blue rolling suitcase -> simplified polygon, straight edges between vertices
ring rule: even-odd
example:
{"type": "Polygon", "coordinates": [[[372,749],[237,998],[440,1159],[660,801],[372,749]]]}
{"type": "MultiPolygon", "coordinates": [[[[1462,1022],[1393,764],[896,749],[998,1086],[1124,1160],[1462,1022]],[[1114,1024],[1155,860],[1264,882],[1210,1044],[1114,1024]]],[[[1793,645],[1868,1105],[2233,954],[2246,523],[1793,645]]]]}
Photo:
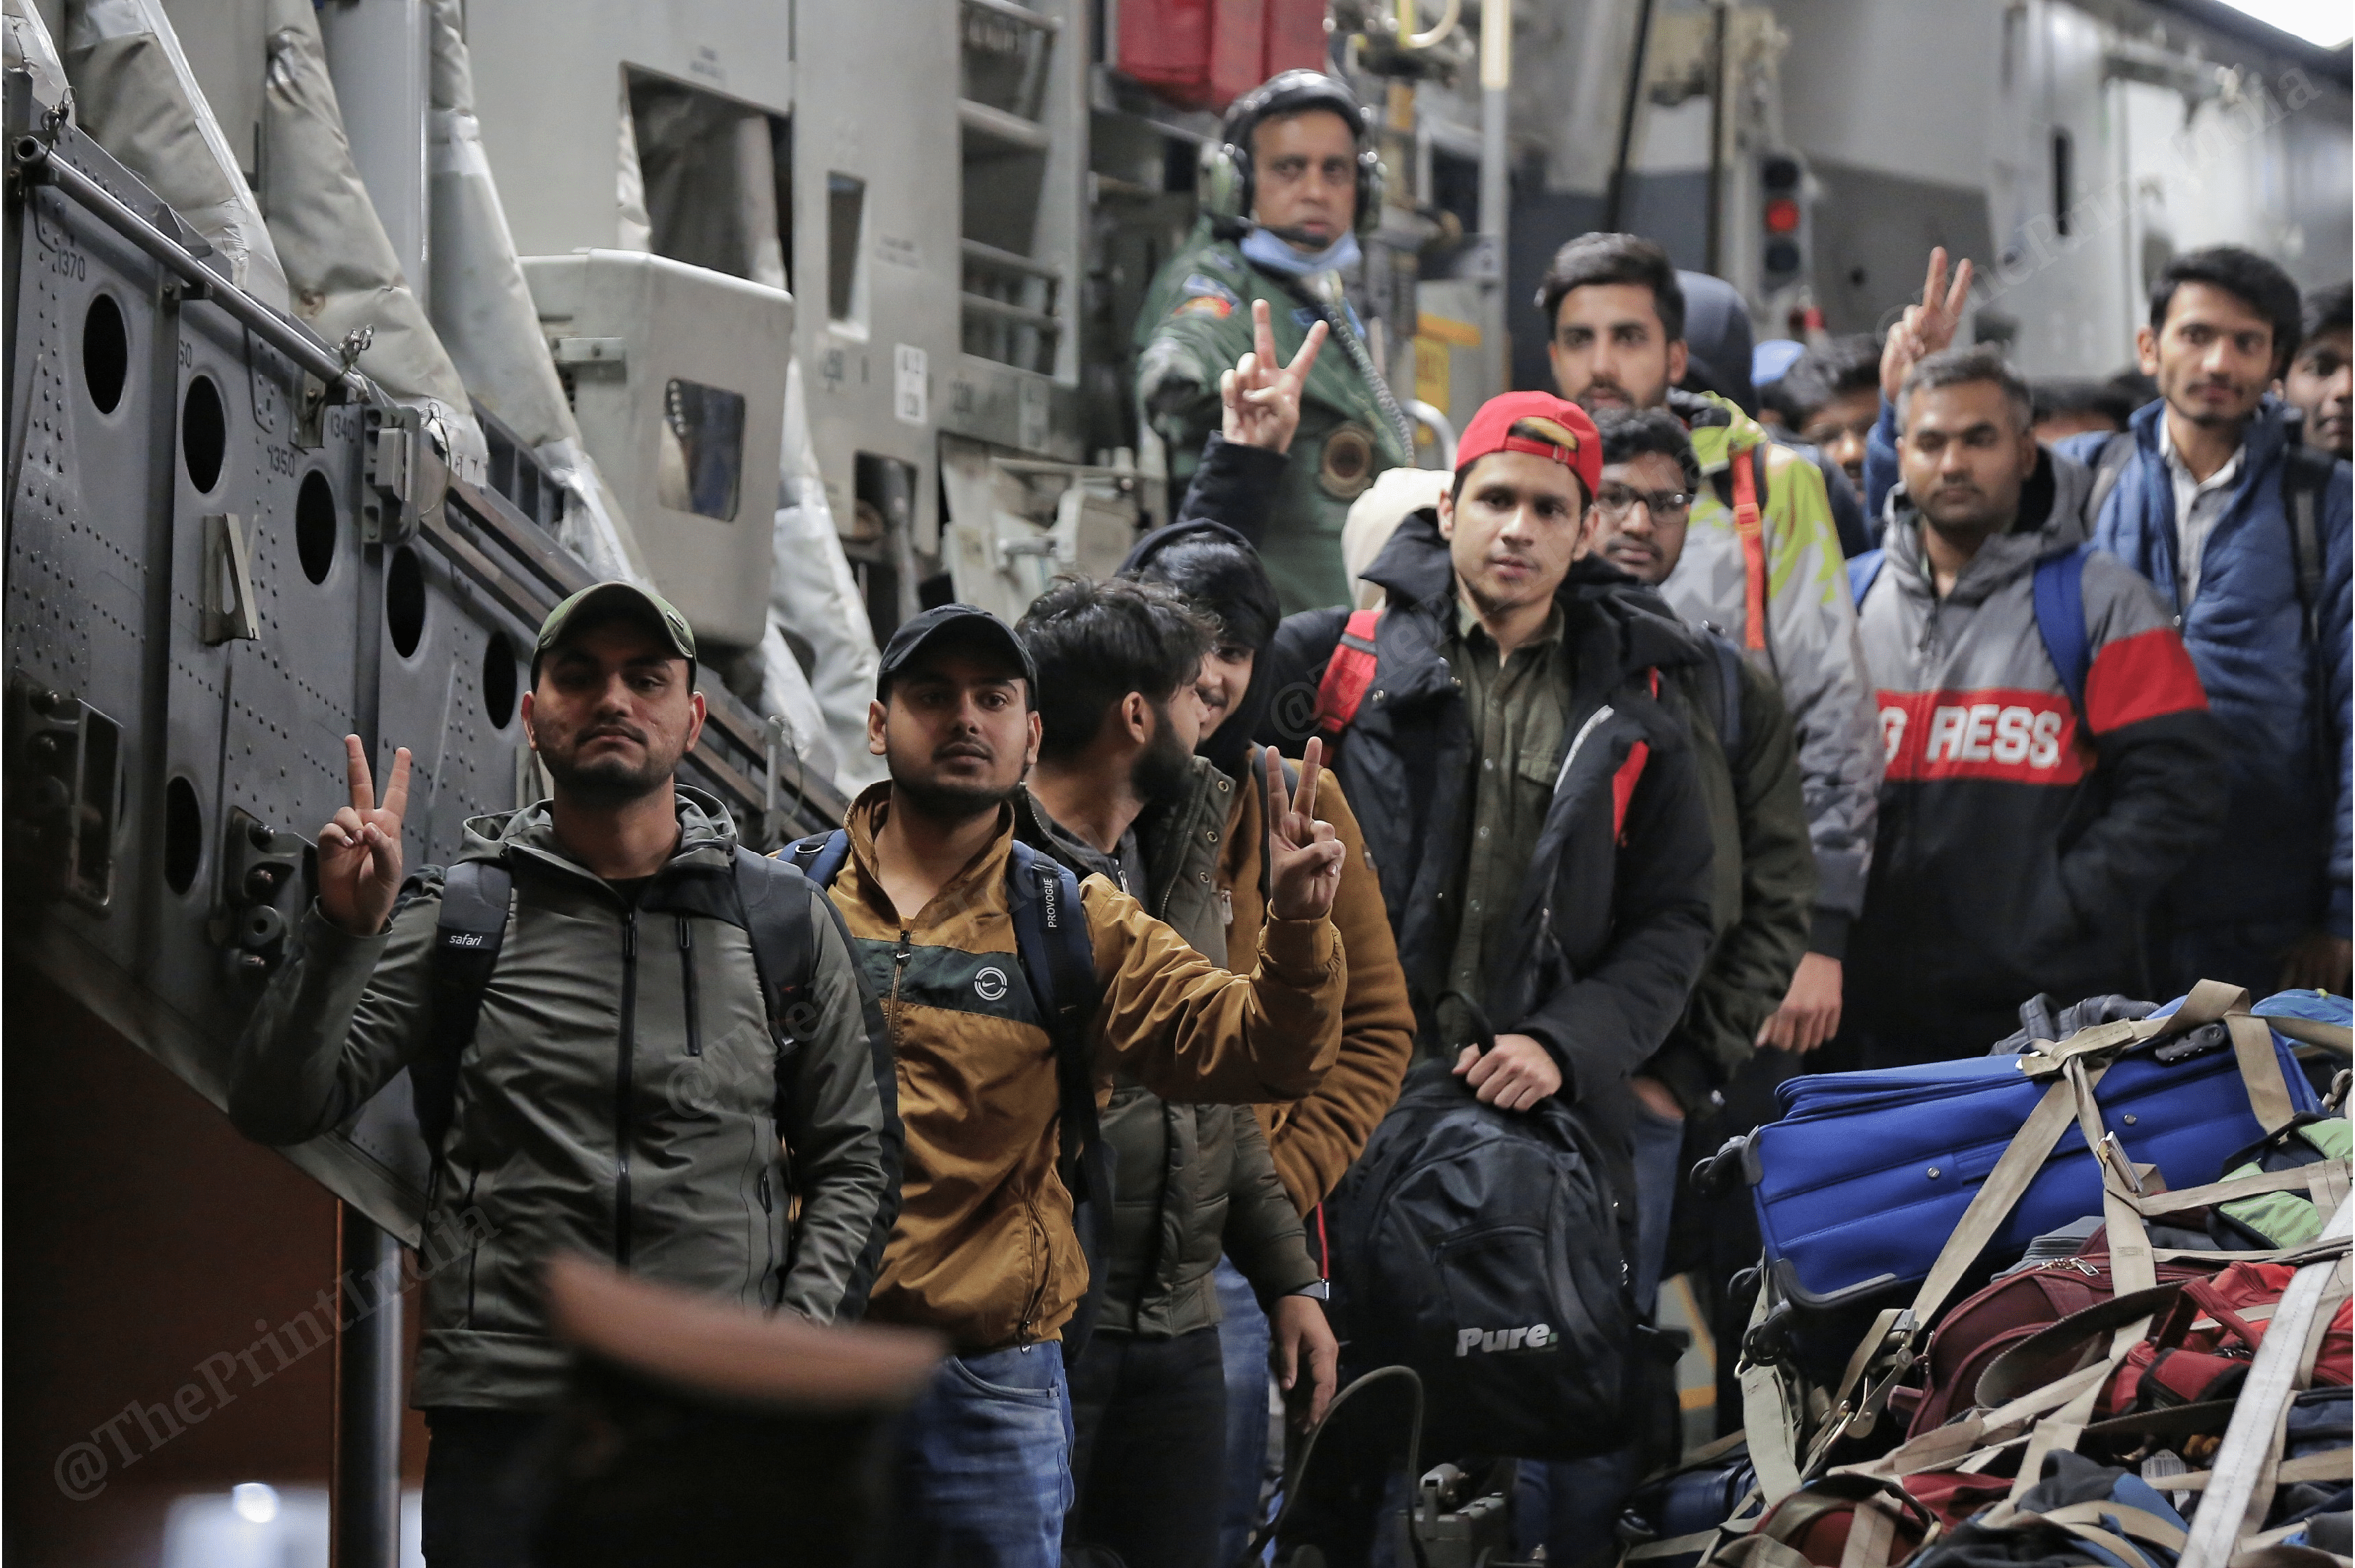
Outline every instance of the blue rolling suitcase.
{"type": "MultiPolygon", "coordinates": [[[[2026,1076],[2022,1057],[1993,1056],[1889,1070],[1799,1077],[1779,1086],[1784,1119],[1757,1129],[1742,1150],[1742,1167],[1753,1196],[1770,1275],[1784,1297],[1815,1309],[1861,1303],[1925,1280],[1975,1194],[2043,1098],[2051,1080],[2026,1076]]],[[[2116,1053],[2094,1090],[2103,1125],[2135,1163],[2155,1165],[2174,1189],[2215,1180],[2228,1157],[2264,1135],[2239,1055],[2225,1046],[2164,1061],[2155,1040],[2116,1053]]],[[[2033,1236],[2104,1210],[2100,1169],[2087,1141],[2073,1128],[2060,1139],[1998,1230],[1987,1252],[2006,1260],[2021,1255],[2033,1236]]],[[[2262,1017],[2269,1010],[2344,1025],[2350,1018],[2349,1000],[2305,991],[2273,998],[2251,1010],[2262,1017]]],[[[2272,1030],[2272,1046],[2281,1082],[2266,1093],[2286,1095],[2293,1112],[2319,1104],[2283,1032],[2272,1030]]]]}

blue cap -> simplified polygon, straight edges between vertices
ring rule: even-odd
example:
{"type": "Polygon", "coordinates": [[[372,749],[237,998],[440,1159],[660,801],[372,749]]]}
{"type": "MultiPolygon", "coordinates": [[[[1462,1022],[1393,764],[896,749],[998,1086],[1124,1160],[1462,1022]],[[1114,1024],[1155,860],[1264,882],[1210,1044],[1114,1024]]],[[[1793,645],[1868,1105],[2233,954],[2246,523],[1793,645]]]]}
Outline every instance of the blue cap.
{"type": "Polygon", "coordinates": [[[1806,349],[1802,342],[1785,338],[1760,341],[1752,351],[1752,379],[1753,385],[1763,385],[1782,379],[1806,349]]]}

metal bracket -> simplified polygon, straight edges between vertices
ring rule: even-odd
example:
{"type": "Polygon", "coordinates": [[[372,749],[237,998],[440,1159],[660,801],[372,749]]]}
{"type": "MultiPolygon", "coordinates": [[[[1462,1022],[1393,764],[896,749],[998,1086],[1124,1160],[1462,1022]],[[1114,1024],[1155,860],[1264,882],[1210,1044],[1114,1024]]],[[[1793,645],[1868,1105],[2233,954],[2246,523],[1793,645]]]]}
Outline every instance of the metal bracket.
{"type": "Polygon", "coordinates": [[[40,687],[21,675],[11,679],[7,692],[9,757],[7,844],[10,859],[22,874],[22,881],[43,898],[63,897],[93,912],[104,914],[111,901],[115,867],[115,840],[122,804],[121,725],[75,697],[40,687]]]}
{"type": "Polygon", "coordinates": [[[209,514],[203,517],[203,540],[201,637],[206,645],[217,645],[229,640],[259,640],[259,621],[251,579],[250,549],[242,519],[235,514],[209,514]]]}
{"type": "Polygon", "coordinates": [[[551,347],[555,362],[562,366],[623,368],[626,363],[627,339],[619,337],[598,337],[567,336],[555,339],[551,347]]]}
{"type": "Polygon", "coordinates": [[[312,843],[292,831],[273,829],[241,808],[231,808],[225,827],[218,914],[210,922],[209,935],[226,950],[227,965],[233,977],[252,978],[266,975],[282,962],[293,916],[308,901],[316,874],[312,843]]]}
{"type": "Polygon", "coordinates": [[[398,545],[413,538],[427,519],[438,520],[452,476],[445,457],[419,410],[387,404],[367,411],[364,448],[367,480],[373,493],[362,499],[362,539],[370,544],[398,545]]]}

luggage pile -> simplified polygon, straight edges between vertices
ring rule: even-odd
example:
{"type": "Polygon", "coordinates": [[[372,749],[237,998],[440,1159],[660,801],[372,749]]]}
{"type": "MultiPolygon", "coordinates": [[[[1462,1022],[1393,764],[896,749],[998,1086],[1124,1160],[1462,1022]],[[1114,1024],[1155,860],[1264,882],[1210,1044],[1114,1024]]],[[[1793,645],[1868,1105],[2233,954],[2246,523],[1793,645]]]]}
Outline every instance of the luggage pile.
{"type": "Polygon", "coordinates": [[[1765,1243],[1755,1313],[1740,1352],[1744,1431],[1649,1481],[1630,1507],[1623,1568],[1992,1568],[1997,1564],[2100,1564],[2106,1568],[2277,1568],[2350,1562],[2350,1145],[2345,1072],[2319,1097],[2297,1052],[2348,1053],[2346,999],[2292,992],[2251,1009],[2245,993],[2211,982],[2153,1017],[2101,1022],[2008,1056],[1794,1080],[1782,1087],[1785,1118],[1733,1143],[1694,1173],[1697,1182],[1748,1184],[1765,1243]]]}

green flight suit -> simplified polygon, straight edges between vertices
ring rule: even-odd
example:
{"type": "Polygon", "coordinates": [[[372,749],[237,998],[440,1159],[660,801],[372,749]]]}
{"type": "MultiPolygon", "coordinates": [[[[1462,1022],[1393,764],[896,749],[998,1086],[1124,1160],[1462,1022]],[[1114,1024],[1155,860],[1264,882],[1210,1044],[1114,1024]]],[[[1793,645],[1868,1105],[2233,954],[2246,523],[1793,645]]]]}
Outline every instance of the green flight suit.
{"type": "MultiPolygon", "coordinates": [[[[1219,378],[1253,347],[1251,304],[1268,300],[1278,359],[1288,364],[1319,315],[1305,280],[1295,283],[1263,270],[1243,257],[1236,241],[1214,239],[1206,220],[1160,271],[1145,300],[1136,328],[1139,418],[1163,440],[1170,470],[1173,508],[1198,464],[1204,442],[1221,423],[1219,378]]],[[[1349,506],[1382,471],[1413,462],[1391,420],[1340,342],[1327,341],[1305,387],[1301,418],[1278,494],[1271,504],[1261,553],[1285,613],[1346,603],[1353,597],[1343,566],[1341,534],[1349,506]]],[[[1343,304],[1344,319],[1355,325],[1356,316],[1343,304]]]]}

